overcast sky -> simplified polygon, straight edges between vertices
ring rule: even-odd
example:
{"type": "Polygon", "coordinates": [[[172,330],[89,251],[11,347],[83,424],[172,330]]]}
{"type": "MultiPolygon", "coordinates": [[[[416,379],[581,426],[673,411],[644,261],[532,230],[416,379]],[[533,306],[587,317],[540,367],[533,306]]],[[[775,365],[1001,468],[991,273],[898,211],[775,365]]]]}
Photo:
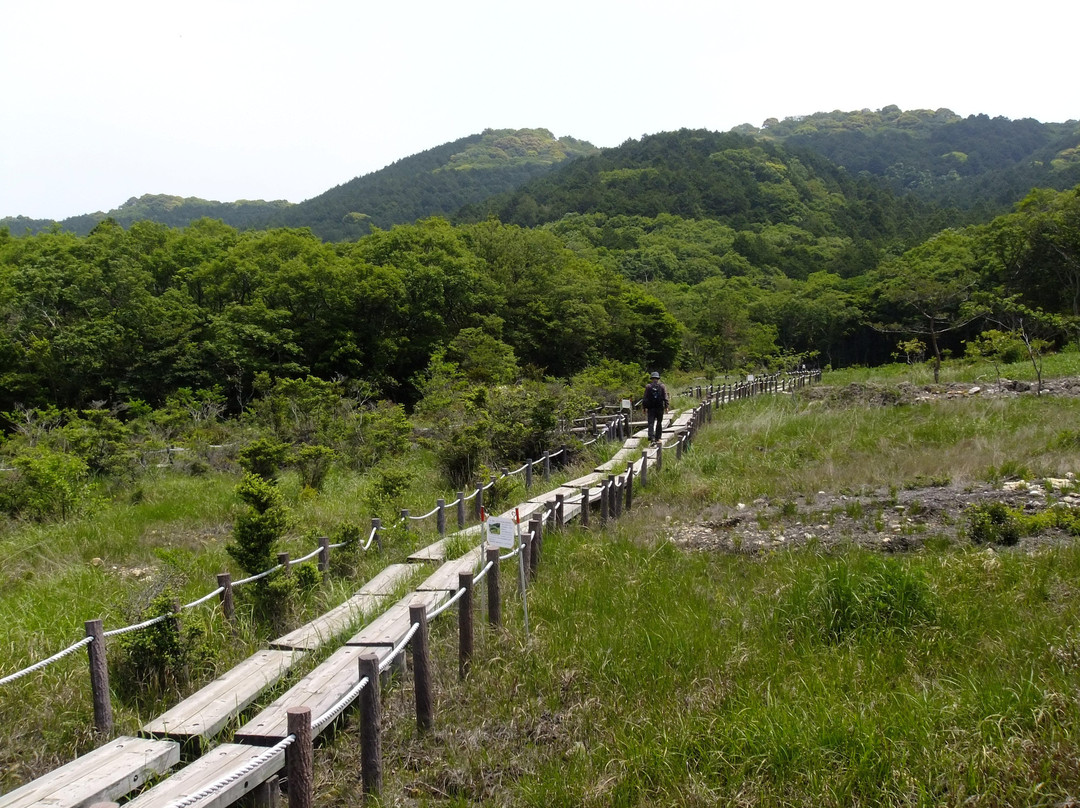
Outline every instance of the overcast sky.
{"type": "Polygon", "coordinates": [[[417,152],[490,128],[542,128],[609,147],[646,134],[686,127],[724,131],[739,124],[830,110],[879,109],[889,104],[1055,122],[1080,118],[1076,84],[1075,35],[1080,9],[1075,0],[1031,0],[999,7],[981,1],[921,0],[886,4],[852,0],[707,1],[549,0],[533,3],[487,0],[308,0],[304,3],[273,0],[0,0],[0,69],[4,94],[0,124],[0,214],[55,219],[117,207],[130,197],[156,192],[223,201],[254,199],[300,201],[417,152]]]}

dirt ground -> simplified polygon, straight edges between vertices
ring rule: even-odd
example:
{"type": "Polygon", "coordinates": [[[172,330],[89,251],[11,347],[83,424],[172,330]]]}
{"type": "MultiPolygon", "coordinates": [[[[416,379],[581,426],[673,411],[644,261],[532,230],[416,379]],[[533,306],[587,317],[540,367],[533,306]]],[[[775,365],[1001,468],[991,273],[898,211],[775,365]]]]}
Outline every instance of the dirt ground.
{"type": "MultiPolygon", "coordinates": [[[[966,542],[967,508],[977,503],[998,502],[1032,513],[1054,505],[1080,507],[1080,482],[1071,470],[1059,478],[1007,481],[997,484],[936,484],[931,479],[926,485],[901,489],[868,489],[853,493],[818,492],[814,496],[777,501],[762,498],[732,507],[712,506],[691,520],[670,520],[667,530],[672,541],[684,549],[757,555],[780,549],[811,545],[825,549],[854,544],[886,552],[902,552],[920,549],[927,541],[956,543],[966,542]]],[[[1004,380],[1000,384],[980,385],[965,383],[926,385],[901,384],[894,387],[858,384],[839,387],[819,386],[803,392],[813,400],[870,404],[884,406],[977,396],[1017,396],[1034,394],[1034,384],[1004,380]]],[[[1034,551],[1047,545],[1076,541],[1064,533],[1051,531],[1020,539],[1018,550],[1034,551]]],[[[1045,381],[1042,395],[1080,396],[1080,377],[1045,381]]]]}

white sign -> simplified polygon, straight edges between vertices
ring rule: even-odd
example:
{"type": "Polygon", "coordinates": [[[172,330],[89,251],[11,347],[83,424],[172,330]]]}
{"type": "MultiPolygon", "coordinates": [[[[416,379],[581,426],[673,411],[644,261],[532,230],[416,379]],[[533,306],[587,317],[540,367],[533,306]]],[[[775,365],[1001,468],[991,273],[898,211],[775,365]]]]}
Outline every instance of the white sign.
{"type": "Polygon", "coordinates": [[[622,409],[627,410],[632,409],[632,404],[631,400],[627,399],[622,399],[622,409]]]}
{"type": "Polygon", "coordinates": [[[490,545],[505,549],[514,549],[516,545],[515,524],[511,518],[489,517],[486,522],[487,540],[490,545]]]}

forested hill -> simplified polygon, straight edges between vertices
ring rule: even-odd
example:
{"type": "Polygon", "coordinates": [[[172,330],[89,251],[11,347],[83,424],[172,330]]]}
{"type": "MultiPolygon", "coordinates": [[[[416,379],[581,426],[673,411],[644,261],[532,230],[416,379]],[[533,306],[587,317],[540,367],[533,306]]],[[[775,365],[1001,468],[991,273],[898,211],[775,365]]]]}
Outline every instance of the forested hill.
{"type": "MultiPolygon", "coordinates": [[[[62,229],[83,236],[107,218],[125,227],[143,219],[179,228],[202,218],[218,219],[237,229],[262,229],[281,226],[308,227],[326,241],[350,240],[369,233],[373,225],[383,229],[435,215],[450,215],[461,207],[510,190],[567,160],[598,151],[592,144],[569,137],[556,138],[547,129],[487,130],[399,160],[384,169],[354,179],[302,203],[253,201],[221,202],[165,195],[146,195],[130,199],[117,209],[68,218],[58,223],[62,229]]],[[[54,221],[11,217],[0,220],[0,225],[15,234],[43,232],[58,224],[54,221]]]]}
{"type": "Polygon", "coordinates": [[[964,118],[947,109],[905,111],[894,105],[875,110],[819,112],[809,115],[767,120],[760,128],[745,124],[734,131],[764,140],[815,151],[856,175],[863,173],[884,179],[896,193],[910,193],[922,199],[974,211],[977,217],[986,218],[1006,211],[1036,186],[1064,190],[1080,183],[1080,121],[1047,124],[1031,119],[1014,120],[977,114],[964,118]]]}
{"type": "Polygon", "coordinates": [[[457,140],[398,161],[383,169],[355,179],[288,209],[279,211],[264,224],[272,226],[309,227],[324,240],[337,241],[352,239],[367,234],[373,226],[383,229],[435,215],[449,216],[463,206],[503,193],[547,172],[564,161],[598,151],[592,144],[569,137],[556,138],[547,129],[497,130],[487,129],[482,133],[457,140]]]}
{"type": "MultiPolygon", "coordinates": [[[[461,219],[473,222],[494,215],[502,221],[529,227],[558,221],[568,214],[595,214],[653,218],[666,213],[686,219],[713,219],[733,229],[761,234],[765,228],[783,226],[791,240],[812,242],[823,239],[841,239],[852,245],[871,245],[878,248],[888,243],[917,241],[955,221],[934,205],[894,195],[876,178],[856,178],[820,155],[806,150],[792,151],[781,145],[737,134],[695,130],[683,130],[644,137],[575,161],[508,194],[462,210],[461,219]]],[[[849,267],[848,273],[867,267],[849,267]]],[[[814,265],[806,263],[803,274],[814,265]]]]}

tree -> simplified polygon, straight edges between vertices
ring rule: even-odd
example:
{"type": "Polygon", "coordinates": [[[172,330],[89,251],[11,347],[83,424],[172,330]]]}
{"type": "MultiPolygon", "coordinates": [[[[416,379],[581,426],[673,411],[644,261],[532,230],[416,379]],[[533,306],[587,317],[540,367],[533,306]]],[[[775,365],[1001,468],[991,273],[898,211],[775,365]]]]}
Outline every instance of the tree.
{"type": "Polygon", "coordinates": [[[928,339],[931,350],[934,381],[938,382],[942,356],[942,336],[968,325],[978,314],[967,305],[978,286],[981,277],[976,268],[978,262],[974,238],[969,234],[951,230],[946,230],[881,267],[879,299],[887,307],[892,306],[900,319],[890,324],[876,324],[879,330],[928,339]]]}

